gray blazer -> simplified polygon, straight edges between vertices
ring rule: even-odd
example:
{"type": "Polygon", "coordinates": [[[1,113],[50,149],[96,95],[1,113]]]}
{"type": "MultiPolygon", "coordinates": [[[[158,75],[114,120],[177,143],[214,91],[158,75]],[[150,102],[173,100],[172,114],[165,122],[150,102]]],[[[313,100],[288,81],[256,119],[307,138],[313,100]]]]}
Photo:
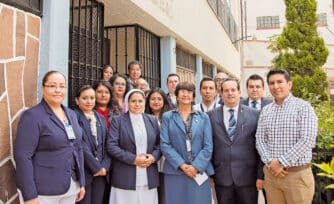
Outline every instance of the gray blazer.
{"type": "MultiPolygon", "coordinates": [[[[134,163],[136,156],[136,147],[135,138],[132,125],[129,114],[129,111],[126,114],[118,116],[112,118],[111,124],[109,132],[109,141],[107,145],[107,149],[108,153],[112,156],[112,161],[113,161],[111,173],[111,185],[118,188],[132,190],[136,190],[136,167],[134,163]]],[[[159,145],[160,141],[160,129],[158,124],[158,120],[154,116],[146,114],[143,114],[144,121],[147,134],[147,153],[152,154],[156,161],[158,161],[161,156],[159,145]]],[[[157,162],[156,162],[147,168],[148,185],[149,189],[155,188],[159,186],[159,175],[157,166],[157,162]]]]}
{"type": "MultiPolygon", "coordinates": [[[[265,106],[273,102],[273,100],[269,98],[262,97],[261,100],[261,109],[265,106]]],[[[244,99],[242,99],[240,100],[240,104],[242,104],[248,106],[249,104],[249,97],[248,97],[244,99]]]]}
{"type": "Polygon", "coordinates": [[[238,112],[236,131],[233,141],[230,140],[224,124],[223,106],[219,107],[207,113],[210,118],[213,131],[213,154],[212,161],[215,171],[214,180],[216,185],[225,186],[231,186],[233,183],[238,186],[245,186],[254,185],[255,187],[256,180],[262,172],[260,159],[255,146],[255,135],[257,127],[257,123],[259,115],[259,111],[240,104],[238,112]]]}

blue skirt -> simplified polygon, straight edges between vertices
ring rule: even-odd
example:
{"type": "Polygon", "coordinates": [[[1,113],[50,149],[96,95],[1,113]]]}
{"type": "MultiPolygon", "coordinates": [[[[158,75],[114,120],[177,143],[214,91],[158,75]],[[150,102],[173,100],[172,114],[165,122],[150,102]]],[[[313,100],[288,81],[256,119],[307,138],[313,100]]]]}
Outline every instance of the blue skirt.
{"type": "Polygon", "coordinates": [[[185,175],[172,175],[164,174],[166,204],[211,204],[212,198],[211,196],[210,181],[209,177],[200,187],[195,181],[195,180],[190,178],[185,175]]]}

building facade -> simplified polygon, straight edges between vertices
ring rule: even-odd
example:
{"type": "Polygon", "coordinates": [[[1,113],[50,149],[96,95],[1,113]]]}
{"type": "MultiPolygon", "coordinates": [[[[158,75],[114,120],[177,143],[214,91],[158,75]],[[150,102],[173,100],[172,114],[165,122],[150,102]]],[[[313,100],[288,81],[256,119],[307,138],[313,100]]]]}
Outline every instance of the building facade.
{"type": "Polygon", "coordinates": [[[203,76],[213,76],[219,71],[224,71],[235,77],[240,78],[241,73],[240,52],[238,43],[240,15],[240,2],[236,0],[185,0],[181,1],[169,0],[61,0],[54,1],[44,0],[0,0],[0,142],[0,203],[18,203],[18,197],[15,181],[15,162],[13,158],[13,145],[15,141],[16,129],[21,113],[41,100],[40,86],[43,75],[50,70],[57,70],[63,73],[67,79],[68,85],[68,95],[64,105],[73,106],[73,96],[76,89],[84,84],[90,84],[102,78],[102,68],[104,64],[112,64],[118,73],[127,73],[126,64],[132,60],[139,60],[143,65],[142,76],[150,82],[151,87],[160,86],[166,90],[166,79],[168,74],[173,72],[181,75],[181,80],[190,81],[198,84],[203,76]]]}
{"type": "MultiPolygon", "coordinates": [[[[246,39],[242,41],[241,63],[242,73],[242,79],[247,79],[250,75],[255,73],[260,74],[265,77],[266,74],[271,66],[271,60],[276,56],[267,49],[269,43],[269,38],[274,35],[281,33],[285,23],[285,5],[283,0],[279,1],[271,0],[243,0],[243,21],[245,26],[243,30],[246,39]]],[[[333,0],[323,0],[317,1],[318,27],[318,34],[324,39],[326,47],[327,47],[330,53],[325,64],[323,66],[324,71],[326,72],[330,83],[330,88],[331,98],[334,99],[334,13],[334,4],[333,0]]],[[[242,85],[243,90],[245,90],[245,80],[242,80],[243,84],[242,85]]],[[[265,94],[269,95],[268,89],[265,94]]],[[[241,91],[245,94],[247,91],[241,91]]]]}

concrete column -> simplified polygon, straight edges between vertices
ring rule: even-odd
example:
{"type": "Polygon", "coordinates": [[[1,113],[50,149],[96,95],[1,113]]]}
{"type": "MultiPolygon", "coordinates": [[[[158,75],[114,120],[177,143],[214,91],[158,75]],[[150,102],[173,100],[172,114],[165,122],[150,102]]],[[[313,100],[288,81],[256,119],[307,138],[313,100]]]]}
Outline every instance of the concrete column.
{"type": "Polygon", "coordinates": [[[195,77],[196,87],[196,96],[195,103],[197,103],[201,102],[200,87],[200,82],[203,77],[202,61],[202,57],[198,55],[196,55],[196,73],[195,77]]]}
{"type": "Polygon", "coordinates": [[[168,36],[160,39],[160,43],[161,63],[161,88],[166,92],[168,92],[167,85],[166,83],[168,74],[172,73],[176,73],[176,43],[175,38],[168,36]]]}
{"type": "MultiPolygon", "coordinates": [[[[52,70],[56,70],[64,74],[68,83],[68,63],[69,41],[69,23],[70,1],[66,0],[58,0],[56,1],[43,1],[43,14],[41,26],[41,34],[40,57],[40,68],[38,84],[38,87],[40,90],[42,78],[46,72],[52,70]]],[[[38,97],[40,101],[42,96],[39,90],[38,97]]],[[[64,101],[64,104],[67,105],[67,96],[64,101]]]]}
{"type": "Polygon", "coordinates": [[[216,65],[211,65],[212,67],[212,71],[213,79],[217,73],[217,69],[216,65]]]}

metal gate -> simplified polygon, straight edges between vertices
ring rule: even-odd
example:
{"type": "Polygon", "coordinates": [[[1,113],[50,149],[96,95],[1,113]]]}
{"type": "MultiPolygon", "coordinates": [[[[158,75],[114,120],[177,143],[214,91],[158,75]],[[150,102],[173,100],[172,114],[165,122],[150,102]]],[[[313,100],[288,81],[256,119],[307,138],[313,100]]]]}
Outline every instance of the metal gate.
{"type": "Polygon", "coordinates": [[[79,87],[86,84],[91,84],[98,80],[100,80],[102,76],[103,56],[103,40],[104,18],[104,5],[94,0],[70,0],[70,7],[69,52],[69,104],[70,108],[76,105],[74,100],[75,94],[79,87]]]}
{"type": "Polygon", "coordinates": [[[109,49],[106,49],[107,57],[106,55],[106,60],[110,59],[110,64],[115,68],[116,72],[121,73],[127,73],[127,63],[133,60],[138,60],[142,65],[142,77],[146,79],[150,85],[150,87],[160,87],[161,85],[160,72],[161,74],[160,63],[160,37],[145,29],[138,25],[124,25],[122,26],[114,26],[105,28],[105,39],[108,39],[109,43],[105,47],[111,45],[109,49]]]}

